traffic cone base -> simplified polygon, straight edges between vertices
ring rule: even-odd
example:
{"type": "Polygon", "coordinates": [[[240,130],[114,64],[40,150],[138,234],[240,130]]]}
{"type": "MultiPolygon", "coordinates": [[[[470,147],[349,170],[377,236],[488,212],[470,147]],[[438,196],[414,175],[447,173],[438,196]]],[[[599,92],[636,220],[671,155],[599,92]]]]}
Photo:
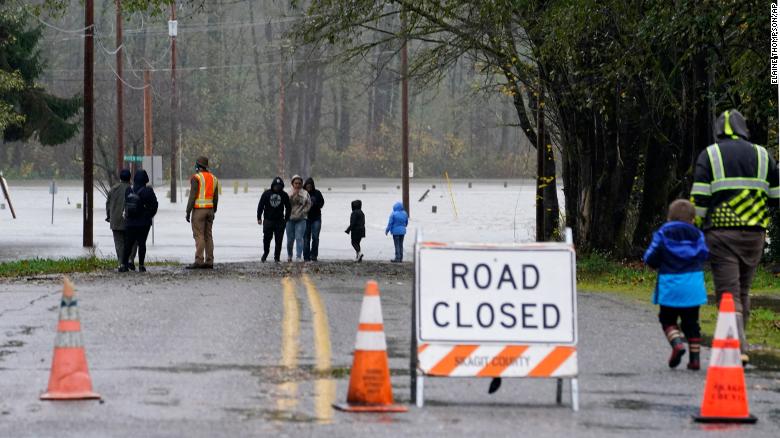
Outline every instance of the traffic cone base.
{"type": "Polygon", "coordinates": [[[711,352],[711,357],[707,372],[706,380],[700,415],[694,417],[695,422],[710,423],[755,423],[758,419],[750,414],[744,372],[740,359],[740,347],[739,340],[736,336],[736,320],[733,299],[731,293],[724,293],[722,297],[711,352]]]}
{"type": "Polygon", "coordinates": [[[100,399],[100,395],[93,391],[80,329],[80,322],[73,284],[66,278],[64,282],[63,293],[60,308],[59,320],[49,381],[47,391],[40,396],[40,400],[67,400],[100,399]]]}
{"type": "Polygon", "coordinates": [[[346,403],[332,404],[336,409],[349,412],[405,412],[409,409],[405,406],[394,404],[387,355],[378,285],[372,281],[368,281],[366,286],[360,314],[357,337],[354,353],[347,399],[346,403]]]}

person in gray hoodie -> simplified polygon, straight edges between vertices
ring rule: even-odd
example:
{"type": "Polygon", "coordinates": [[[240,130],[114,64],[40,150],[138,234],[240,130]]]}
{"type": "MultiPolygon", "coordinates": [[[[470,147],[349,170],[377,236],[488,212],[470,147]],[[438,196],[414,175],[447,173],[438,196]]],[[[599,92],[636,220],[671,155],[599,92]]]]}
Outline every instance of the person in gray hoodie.
{"type": "MultiPolygon", "coordinates": [[[[106,222],[108,222],[112,231],[118,263],[121,266],[124,254],[124,244],[126,231],[126,227],[124,215],[125,201],[125,194],[130,187],[131,172],[127,169],[122,169],[119,175],[120,181],[111,188],[107,195],[106,202],[106,222]]],[[[128,265],[129,269],[134,271],[136,268],[134,262],[137,250],[137,245],[133,243],[128,265]]]]}
{"type": "Polygon", "coordinates": [[[307,191],[303,189],[303,181],[302,177],[298,175],[293,175],[291,182],[292,188],[289,194],[290,204],[290,217],[286,227],[288,262],[292,261],[293,242],[296,246],[296,260],[301,260],[303,249],[303,242],[306,226],[306,221],[309,210],[311,207],[311,200],[307,191]]]}

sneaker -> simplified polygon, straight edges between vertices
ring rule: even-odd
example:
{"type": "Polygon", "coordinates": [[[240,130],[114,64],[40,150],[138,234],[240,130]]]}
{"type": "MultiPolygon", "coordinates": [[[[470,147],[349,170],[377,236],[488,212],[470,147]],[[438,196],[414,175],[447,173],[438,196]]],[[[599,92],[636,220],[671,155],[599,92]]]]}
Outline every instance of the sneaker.
{"type": "Polygon", "coordinates": [[[123,265],[124,266],[119,267],[118,272],[128,272],[129,270],[129,268],[128,267],[123,265]]]}
{"type": "Polygon", "coordinates": [[[495,393],[500,387],[502,382],[502,378],[493,378],[490,383],[488,390],[488,393],[491,394],[495,393]]]}
{"type": "Polygon", "coordinates": [[[290,263],[292,263],[293,260],[292,257],[288,257],[288,258],[287,262],[290,263]]]}
{"type": "Polygon", "coordinates": [[[362,262],[362,260],[364,256],[362,252],[360,253],[359,253],[357,257],[357,261],[358,263],[362,262]]]}
{"type": "Polygon", "coordinates": [[[669,368],[676,368],[680,363],[683,356],[686,352],[685,344],[683,342],[679,342],[674,344],[671,355],[668,361],[669,368]]]}
{"type": "Polygon", "coordinates": [[[147,271],[144,265],[139,265],[138,270],[140,272],[147,272],[147,271]]]}
{"type": "Polygon", "coordinates": [[[128,266],[129,270],[134,271],[136,271],[136,265],[135,267],[134,263],[130,263],[128,266]]]}
{"type": "Polygon", "coordinates": [[[195,263],[191,263],[193,264],[187,265],[186,264],[185,269],[200,269],[202,265],[195,263]]]}
{"type": "Polygon", "coordinates": [[[318,257],[312,257],[310,261],[315,262],[319,261],[317,259],[317,258],[318,257]]]}
{"type": "Polygon", "coordinates": [[[698,360],[692,360],[688,363],[687,368],[687,369],[691,370],[696,371],[700,370],[700,361],[698,360]]]}
{"type": "Polygon", "coordinates": [[[200,266],[200,269],[212,269],[214,268],[213,264],[204,264],[200,266]]]}
{"type": "Polygon", "coordinates": [[[268,254],[266,253],[264,253],[261,258],[261,262],[264,263],[266,262],[268,254]]]}

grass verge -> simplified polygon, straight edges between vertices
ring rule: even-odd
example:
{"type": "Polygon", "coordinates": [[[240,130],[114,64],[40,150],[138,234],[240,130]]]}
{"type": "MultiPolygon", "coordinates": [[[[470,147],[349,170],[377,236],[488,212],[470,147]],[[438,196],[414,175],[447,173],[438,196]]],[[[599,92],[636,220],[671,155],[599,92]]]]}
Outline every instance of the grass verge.
{"type": "MultiPolygon", "coordinates": [[[[0,263],[0,278],[19,277],[34,275],[59,274],[91,272],[115,269],[118,262],[114,259],[104,259],[96,257],[81,257],[79,258],[43,259],[39,258],[9,262],[0,263]]],[[[164,262],[149,262],[147,265],[154,266],[170,265],[174,262],[164,262]]]]}
{"type": "MultiPolygon", "coordinates": [[[[601,255],[590,254],[577,258],[578,289],[588,291],[613,293],[631,298],[650,305],[656,280],[656,272],[640,263],[614,262],[601,255]]],[[[751,344],[760,344],[780,353],[780,276],[771,273],[759,265],[751,292],[753,302],[747,336],[751,344]]],[[[709,304],[701,307],[700,320],[703,333],[713,334],[717,318],[717,308],[713,305],[709,304]]],[[[705,270],[705,281],[708,292],[714,290],[711,273],[705,270]]]]}

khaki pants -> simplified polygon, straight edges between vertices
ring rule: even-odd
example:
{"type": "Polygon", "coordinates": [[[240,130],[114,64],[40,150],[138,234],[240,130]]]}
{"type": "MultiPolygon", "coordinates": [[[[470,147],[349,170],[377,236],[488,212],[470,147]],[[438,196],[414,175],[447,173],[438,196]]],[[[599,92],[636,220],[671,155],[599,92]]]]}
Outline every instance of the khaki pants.
{"type": "Polygon", "coordinates": [[[192,210],[191,221],[191,225],[196,246],[195,257],[195,264],[200,264],[213,265],[213,250],[212,227],[215,215],[212,208],[198,208],[192,210]]]}
{"type": "Polygon", "coordinates": [[[714,229],[706,231],[705,236],[710,253],[710,260],[718,305],[724,292],[730,292],[734,299],[741,351],[746,353],[748,345],[746,340],[745,331],[750,313],[750,300],[749,293],[756,269],[763,253],[765,238],[765,231],[751,231],[735,229],[714,229]]]}

